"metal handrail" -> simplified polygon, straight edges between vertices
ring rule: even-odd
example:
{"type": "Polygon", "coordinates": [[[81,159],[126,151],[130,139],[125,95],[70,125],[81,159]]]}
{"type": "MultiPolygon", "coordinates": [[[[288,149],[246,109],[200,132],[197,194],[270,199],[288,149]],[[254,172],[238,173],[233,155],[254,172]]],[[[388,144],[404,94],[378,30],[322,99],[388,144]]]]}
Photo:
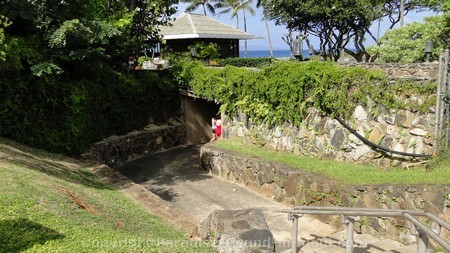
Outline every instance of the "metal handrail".
{"type": "Polygon", "coordinates": [[[442,227],[446,228],[449,232],[450,230],[450,224],[446,222],[440,218],[431,213],[425,211],[417,210],[394,209],[369,208],[363,208],[365,209],[360,208],[344,207],[327,207],[309,206],[305,206],[299,207],[297,206],[293,208],[295,209],[310,210],[336,210],[357,211],[362,210],[366,211],[375,212],[393,212],[406,213],[411,214],[417,216],[425,216],[431,219],[435,222],[442,227]]]}
{"type": "Polygon", "coordinates": [[[418,236],[418,242],[417,253],[424,253],[427,251],[429,236],[445,249],[450,252],[450,244],[441,237],[439,235],[441,226],[450,231],[450,224],[434,215],[428,212],[417,210],[402,210],[388,209],[366,208],[336,207],[301,206],[297,206],[292,209],[283,209],[282,213],[288,213],[288,219],[292,220],[293,225],[292,230],[292,253],[297,252],[297,247],[298,219],[305,214],[324,215],[343,215],[345,218],[345,222],[347,225],[347,234],[346,253],[350,253],[353,252],[353,232],[355,219],[349,217],[371,216],[378,217],[403,217],[410,221],[413,224],[418,236]],[[439,227],[438,231],[433,231],[418,220],[414,216],[424,216],[434,221],[439,227]]]}

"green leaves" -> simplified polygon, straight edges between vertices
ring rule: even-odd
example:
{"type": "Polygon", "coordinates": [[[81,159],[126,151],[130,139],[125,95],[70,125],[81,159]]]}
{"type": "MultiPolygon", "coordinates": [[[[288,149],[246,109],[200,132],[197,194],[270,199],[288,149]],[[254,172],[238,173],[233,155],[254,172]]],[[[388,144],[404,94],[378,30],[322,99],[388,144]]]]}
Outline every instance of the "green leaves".
{"type": "Polygon", "coordinates": [[[442,44],[438,38],[440,33],[443,31],[445,23],[442,16],[426,18],[424,23],[415,22],[396,29],[387,31],[383,37],[379,41],[379,45],[369,47],[367,50],[372,54],[379,54],[377,61],[384,62],[395,62],[408,63],[421,62],[425,60],[425,55],[424,50],[426,41],[430,40],[434,42],[434,46],[432,59],[436,57],[442,44]]]}
{"type": "Polygon", "coordinates": [[[314,107],[327,115],[348,118],[354,110],[357,105],[370,106],[382,105],[388,109],[395,109],[406,108],[414,110],[426,111],[430,105],[428,97],[434,99],[431,95],[436,87],[434,83],[417,85],[409,82],[390,84],[385,76],[380,72],[354,67],[344,67],[328,62],[313,61],[300,63],[287,61],[282,61],[258,71],[228,66],[222,69],[214,68],[206,68],[196,61],[184,65],[181,74],[183,82],[189,85],[197,96],[214,99],[222,103],[221,110],[230,116],[238,112],[245,113],[255,121],[264,122],[268,124],[278,124],[288,121],[298,125],[307,117],[310,107],[314,107]],[[411,96],[407,91],[424,95],[423,104],[406,104],[407,98],[411,96]]]}
{"type": "Polygon", "coordinates": [[[31,72],[32,70],[33,75],[40,77],[46,74],[46,75],[50,75],[54,74],[58,75],[63,73],[64,72],[60,67],[55,64],[47,62],[43,62],[35,65],[31,67],[31,72]]]}

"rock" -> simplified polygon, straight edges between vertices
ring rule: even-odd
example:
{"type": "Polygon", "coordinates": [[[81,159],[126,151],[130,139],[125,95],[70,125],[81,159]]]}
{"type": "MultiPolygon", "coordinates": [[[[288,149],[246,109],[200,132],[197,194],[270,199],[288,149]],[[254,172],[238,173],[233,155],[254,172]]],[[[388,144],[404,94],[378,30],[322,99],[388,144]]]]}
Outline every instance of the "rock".
{"type": "Polygon", "coordinates": [[[395,117],[385,116],[384,119],[385,122],[390,125],[394,125],[395,123],[395,117]]]}
{"type": "Polygon", "coordinates": [[[211,241],[217,247],[217,251],[225,253],[240,252],[265,252],[270,253],[275,251],[274,237],[269,229],[261,209],[253,208],[252,209],[236,210],[217,210],[211,213],[202,223],[197,226],[197,231],[193,234],[205,240],[211,241]]]}
{"type": "Polygon", "coordinates": [[[331,133],[331,137],[330,144],[337,150],[341,149],[342,146],[346,137],[344,130],[340,128],[335,131],[331,133]]]}
{"type": "Polygon", "coordinates": [[[367,120],[368,118],[368,114],[361,105],[358,105],[355,109],[354,113],[353,114],[353,118],[355,118],[357,120],[367,120]]]}
{"type": "Polygon", "coordinates": [[[408,147],[406,152],[410,153],[421,154],[423,150],[423,143],[421,139],[419,138],[410,138],[409,142],[407,147],[408,147]]]}
{"type": "Polygon", "coordinates": [[[419,128],[415,128],[411,130],[410,129],[410,134],[412,135],[419,136],[423,136],[427,135],[428,132],[425,130],[419,128]]]}
{"type": "Polygon", "coordinates": [[[354,151],[352,155],[352,159],[356,161],[360,159],[363,156],[367,154],[371,151],[371,148],[368,146],[362,146],[358,148],[354,151]]]}
{"type": "MultiPolygon", "coordinates": [[[[405,152],[405,148],[404,147],[401,143],[397,143],[393,148],[394,151],[401,152],[405,152]]],[[[401,155],[393,154],[393,157],[402,157],[401,155]]],[[[394,166],[393,163],[392,165],[394,166]]]]}
{"type": "Polygon", "coordinates": [[[391,149],[393,144],[393,139],[391,137],[385,136],[381,142],[380,143],[381,146],[387,148],[387,149],[391,149]]]}
{"type": "Polygon", "coordinates": [[[381,129],[379,127],[375,127],[371,132],[368,139],[372,142],[378,144],[383,136],[381,129]]]}
{"type": "Polygon", "coordinates": [[[399,126],[406,128],[411,128],[412,126],[412,122],[415,118],[415,115],[412,113],[408,111],[402,110],[396,116],[396,124],[399,126]]]}

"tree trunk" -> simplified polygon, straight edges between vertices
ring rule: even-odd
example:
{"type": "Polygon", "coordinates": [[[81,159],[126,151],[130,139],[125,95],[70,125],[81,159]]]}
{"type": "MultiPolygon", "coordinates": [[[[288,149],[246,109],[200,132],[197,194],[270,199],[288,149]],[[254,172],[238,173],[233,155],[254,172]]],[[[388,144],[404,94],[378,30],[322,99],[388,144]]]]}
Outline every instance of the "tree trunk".
{"type": "Polygon", "coordinates": [[[265,13],[265,11],[263,11],[263,13],[266,29],[268,38],[270,54],[270,57],[274,57],[273,56],[272,41],[271,40],[270,32],[268,24],[267,17],[265,13]]]}
{"type": "MultiPolygon", "coordinates": [[[[246,14],[245,10],[243,10],[244,22],[244,31],[247,32],[246,21],[246,14]]],[[[247,38],[245,41],[245,50],[244,57],[247,58],[247,38]]]]}

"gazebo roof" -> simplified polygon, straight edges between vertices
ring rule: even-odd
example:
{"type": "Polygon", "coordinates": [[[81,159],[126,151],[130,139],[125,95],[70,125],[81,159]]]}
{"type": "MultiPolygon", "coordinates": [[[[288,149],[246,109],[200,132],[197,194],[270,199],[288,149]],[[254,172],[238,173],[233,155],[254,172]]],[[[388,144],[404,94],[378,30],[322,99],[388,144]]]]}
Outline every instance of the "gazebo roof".
{"type": "Polygon", "coordinates": [[[165,40],[185,39],[204,38],[227,39],[259,39],[260,37],[234,28],[228,25],[203,15],[197,14],[187,13],[172,22],[172,26],[165,26],[161,27],[161,32],[160,32],[165,40]]]}

